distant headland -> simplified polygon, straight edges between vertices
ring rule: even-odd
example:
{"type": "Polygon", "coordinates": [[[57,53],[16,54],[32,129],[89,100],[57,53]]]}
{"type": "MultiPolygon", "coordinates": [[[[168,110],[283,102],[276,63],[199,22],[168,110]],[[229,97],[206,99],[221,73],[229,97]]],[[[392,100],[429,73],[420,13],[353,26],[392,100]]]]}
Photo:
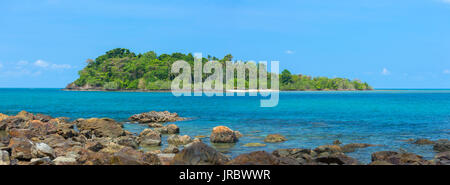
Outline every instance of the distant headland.
{"type": "MultiPolygon", "coordinates": [[[[186,54],[180,53],[165,54],[157,55],[153,50],[142,54],[136,54],[127,49],[121,48],[116,48],[105,53],[94,60],[90,59],[86,60],[87,66],[78,73],[80,77],[73,82],[67,85],[64,90],[87,91],[129,91],[133,92],[160,91],[169,91],[171,88],[171,82],[177,75],[170,73],[172,64],[176,61],[180,60],[184,60],[192,66],[194,65],[194,56],[190,53],[186,54]]],[[[374,90],[368,83],[358,80],[353,80],[341,78],[314,77],[298,74],[292,74],[286,68],[279,76],[279,89],[283,91],[333,91],[374,90]]],[[[217,61],[223,64],[227,61],[233,61],[233,56],[228,54],[221,59],[213,56],[202,57],[202,62],[205,63],[209,61],[217,61]]],[[[209,75],[203,73],[202,78],[206,79],[209,75]]],[[[248,89],[248,75],[245,84],[248,89]]],[[[270,87],[271,85],[269,80],[267,86],[270,87]]],[[[270,79],[270,72],[267,77],[270,79]]]]}

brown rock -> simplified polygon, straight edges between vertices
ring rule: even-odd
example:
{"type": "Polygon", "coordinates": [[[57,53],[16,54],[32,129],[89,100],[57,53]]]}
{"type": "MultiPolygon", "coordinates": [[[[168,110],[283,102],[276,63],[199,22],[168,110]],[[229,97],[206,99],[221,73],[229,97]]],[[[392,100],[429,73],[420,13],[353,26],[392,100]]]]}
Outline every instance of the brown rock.
{"type": "Polygon", "coordinates": [[[185,148],[180,152],[176,154],[174,158],[170,163],[170,164],[181,165],[219,165],[224,164],[230,160],[226,157],[226,156],[219,152],[218,152],[213,148],[207,145],[202,142],[194,142],[185,146],[185,148]]]}
{"type": "Polygon", "coordinates": [[[12,159],[25,160],[30,160],[32,157],[32,149],[34,145],[29,139],[23,138],[11,138],[10,142],[8,147],[11,148],[11,155],[12,159]]]}
{"type": "Polygon", "coordinates": [[[106,118],[93,118],[85,120],[83,119],[79,119],[75,121],[78,129],[81,131],[90,131],[97,137],[112,137],[112,138],[121,136],[125,135],[125,131],[122,129],[121,125],[112,119],[106,118]]]}
{"type": "Polygon", "coordinates": [[[429,145],[434,144],[434,142],[430,140],[426,139],[417,139],[417,140],[413,142],[413,144],[424,145],[429,145]]]}
{"type": "Polygon", "coordinates": [[[227,127],[225,126],[216,126],[218,127],[214,127],[210,137],[210,141],[213,143],[235,143],[238,141],[238,137],[237,137],[235,132],[227,127]]]}
{"type": "Polygon", "coordinates": [[[279,159],[278,159],[274,156],[264,151],[255,151],[257,152],[253,152],[246,154],[242,154],[238,156],[232,160],[227,163],[227,164],[234,165],[279,165],[280,163],[279,159]]]}
{"type": "Polygon", "coordinates": [[[433,146],[433,149],[438,152],[443,152],[450,151],[450,141],[446,139],[440,139],[436,141],[433,146]]]}
{"type": "Polygon", "coordinates": [[[143,129],[145,130],[140,133],[138,140],[140,146],[160,146],[161,144],[161,134],[158,132],[154,131],[150,129],[143,129]]]}
{"type": "Polygon", "coordinates": [[[169,144],[177,146],[181,145],[185,145],[192,142],[192,140],[190,136],[186,135],[182,136],[176,135],[172,135],[170,136],[169,136],[167,140],[169,144]]]}

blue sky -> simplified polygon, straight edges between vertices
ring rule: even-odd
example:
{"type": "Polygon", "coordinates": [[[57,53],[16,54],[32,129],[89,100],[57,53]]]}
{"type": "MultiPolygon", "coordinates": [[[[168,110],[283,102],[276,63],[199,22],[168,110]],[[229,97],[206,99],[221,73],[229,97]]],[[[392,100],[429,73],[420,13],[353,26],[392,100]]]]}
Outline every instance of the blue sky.
{"type": "Polygon", "coordinates": [[[117,47],[128,48],[137,53],[153,50],[158,53],[187,52],[200,52],[220,57],[230,52],[236,59],[249,60],[279,60],[281,69],[286,68],[295,73],[317,76],[356,78],[367,82],[376,88],[450,88],[450,0],[310,0],[288,1],[237,0],[221,1],[92,1],[36,0],[0,1],[0,87],[63,87],[78,77],[77,72],[84,67],[86,59],[98,56],[109,50],[117,47]]]}

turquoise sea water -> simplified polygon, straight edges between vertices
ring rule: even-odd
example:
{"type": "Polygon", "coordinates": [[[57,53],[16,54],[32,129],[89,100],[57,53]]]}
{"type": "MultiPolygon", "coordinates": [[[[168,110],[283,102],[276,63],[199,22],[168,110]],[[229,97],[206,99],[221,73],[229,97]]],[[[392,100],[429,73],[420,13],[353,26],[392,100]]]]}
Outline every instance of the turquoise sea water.
{"type": "MultiPolygon", "coordinates": [[[[15,114],[23,109],[30,112],[47,114],[56,117],[84,118],[95,117],[109,117],[125,123],[128,117],[134,114],[154,110],[176,112],[181,116],[190,118],[190,120],[175,123],[180,127],[182,136],[186,134],[191,136],[204,135],[209,136],[213,127],[220,125],[224,125],[245,134],[235,146],[216,146],[219,150],[226,151],[233,156],[252,151],[261,150],[271,151],[280,148],[314,148],[320,145],[329,144],[338,139],[345,143],[367,143],[381,145],[374,147],[364,148],[348,154],[366,163],[370,161],[370,154],[375,151],[388,150],[404,150],[422,155],[429,160],[435,154],[430,145],[415,145],[401,140],[421,138],[436,139],[450,139],[450,90],[394,90],[351,92],[281,92],[278,106],[270,108],[263,108],[259,106],[261,97],[205,97],[175,97],[171,93],[113,92],[84,92],[62,91],[58,89],[0,89],[0,112],[7,114],[15,114]],[[267,143],[267,147],[247,147],[241,146],[247,143],[256,142],[262,143],[265,136],[274,133],[278,133],[286,136],[288,141],[281,143],[267,143]]],[[[126,123],[124,128],[137,133],[147,126],[143,125],[126,123]]],[[[209,138],[203,138],[204,142],[209,143],[209,138]]]]}

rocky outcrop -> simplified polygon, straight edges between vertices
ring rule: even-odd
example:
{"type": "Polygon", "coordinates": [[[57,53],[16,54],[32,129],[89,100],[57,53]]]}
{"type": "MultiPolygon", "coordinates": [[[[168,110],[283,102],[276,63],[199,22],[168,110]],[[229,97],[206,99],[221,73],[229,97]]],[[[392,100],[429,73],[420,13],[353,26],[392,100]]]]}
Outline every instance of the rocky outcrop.
{"type": "Polygon", "coordinates": [[[438,140],[434,143],[433,148],[435,151],[442,152],[450,151],[450,141],[446,139],[440,139],[438,140]]]}
{"type": "Polygon", "coordinates": [[[218,127],[214,127],[210,137],[210,141],[213,143],[235,143],[238,141],[238,137],[236,134],[236,132],[225,126],[216,126],[218,127]]]}
{"type": "Polygon", "coordinates": [[[165,148],[162,152],[165,153],[178,153],[180,151],[177,146],[171,145],[169,145],[169,146],[165,148]]]}
{"type": "Polygon", "coordinates": [[[112,119],[106,118],[91,118],[89,119],[79,119],[75,121],[75,123],[77,127],[80,132],[85,132],[85,135],[93,136],[98,137],[117,137],[125,135],[125,132],[119,123],[118,123],[112,119]]]}
{"type": "Polygon", "coordinates": [[[207,145],[202,142],[194,142],[190,144],[189,144],[180,152],[176,154],[170,164],[179,165],[219,165],[224,164],[230,160],[224,155],[213,148],[207,145]]]}
{"type": "Polygon", "coordinates": [[[379,151],[381,152],[376,152],[372,154],[372,163],[379,163],[379,161],[383,161],[383,162],[392,164],[397,165],[428,165],[433,164],[429,161],[425,160],[422,156],[410,153],[401,153],[393,151],[379,151]]]}
{"type": "Polygon", "coordinates": [[[262,147],[266,146],[266,144],[258,143],[248,143],[242,146],[247,147],[262,147]]]}
{"type": "Polygon", "coordinates": [[[264,140],[264,142],[271,143],[280,142],[287,141],[287,139],[283,136],[279,134],[270,134],[266,136],[264,140]]]}
{"type": "Polygon", "coordinates": [[[147,146],[157,146],[161,145],[161,135],[160,133],[150,129],[143,129],[145,130],[140,133],[138,141],[140,146],[146,147],[147,146]]]}
{"type": "Polygon", "coordinates": [[[253,152],[246,154],[242,154],[233,159],[226,164],[230,165],[278,165],[280,164],[280,160],[276,157],[264,151],[255,151],[257,152],[253,152]]]}
{"type": "Polygon", "coordinates": [[[143,113],[139,114],[136,114],[130,117],[129,120],[134,122],[145,123],[151,123],[164,122],[168,122],[181,121],[186,119],[179,116],[177,113],[171,113],[167,111],[160,112],[152,111],[150,112],[143,113]]]}

